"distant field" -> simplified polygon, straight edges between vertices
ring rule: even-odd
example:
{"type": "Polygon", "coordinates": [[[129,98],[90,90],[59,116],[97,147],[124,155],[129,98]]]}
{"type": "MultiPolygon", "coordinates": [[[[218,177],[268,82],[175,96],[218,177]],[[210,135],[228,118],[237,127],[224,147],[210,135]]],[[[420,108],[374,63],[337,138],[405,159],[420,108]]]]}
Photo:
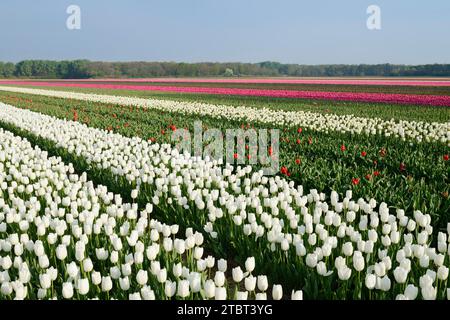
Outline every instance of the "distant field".
{"type": "Polygon", "coordinates": [[[202,85],[191,83],[185,85],[178,83],[167,85],[163,82],[162,85],[129,82],[106,82],[108,83],[90,81],[86,82],[74,81],[76,82],[62,81],[3,81],[2,84],[9,85],[22,85],[52,87],[68,87],[104,89],[163,92],[172,92],[194,94],[204,94],[234,96],[244,96],[267,97],[337,101],[368,102],[398,104],[403,104],[429,106],[450,106],[450,95],[447,87],[435,87],[430,91],[427,86],[422,89],[412,86],[411,87],[405,86],[400,88],[400,90],[392,90],[398,87],[393,86],[386,90],[383,86],[371,87],[366,91],[358,86],[352,85],[347,85],[342,88],[333,87],[331,91],[326,89],[328,85],[316,85],[321,90],[315,90],[312,87],[300,89],[297,84],[295,88],[285,88],[286,84],[282,84],[279,88],[273,86],[280,86],[280,84],[224,84],[215,84],[205,83],[202,85]]]}
{"type": "Polygon", "coordinates": [[[324,114],[351,115],[356,115],[364,117],[376,117],[382,119],[389,119],[442,122],[450,121],[450,109],[441,107],[387,104],[388,103],[377,103],[355,102],[324,100],[296,99],[268,97],[237,96],[223,95],[194,94],[190,93],[175,93],[155,91],[121,90],[90,88],[64,87],[53,87],[25,86],[23,85],[19,87],[40,88],[50,90],[91,93],[111,95],[158,99],[192,102],[200,102],[214,104],[220,104],[234,106],[246,106],[260,108],[267,108],[276,110],[295,111],[293,110],[315,112],[324,114]]]}

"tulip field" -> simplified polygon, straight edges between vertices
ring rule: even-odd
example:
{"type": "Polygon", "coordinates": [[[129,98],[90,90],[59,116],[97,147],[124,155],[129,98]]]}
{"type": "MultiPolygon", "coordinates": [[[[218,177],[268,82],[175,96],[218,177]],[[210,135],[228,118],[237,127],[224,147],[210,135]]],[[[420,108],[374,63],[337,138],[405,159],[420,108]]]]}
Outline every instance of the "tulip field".
{"type": "MultiPolygon", "coordinates": [[[[0,300],[10,299],[281,300],[450,300],[449,270],[450,266],[450,94],[448,81],[426,80],[302,80],[298,79],[210,80],[149,79],[125,80],[104,79],[100,80],[34,81],[0,81],[0,300]],[[204,129],[280,129],[279,152],[266,151],[281,162],[278,174],[265,177],[260,165],[230,163],[180,152],[171,140],[171,134],[180,129],[192,130],[200,120],[204,129]]],[[[250,160],[250,148],[244,139],[246,159],[250,160]]]]}

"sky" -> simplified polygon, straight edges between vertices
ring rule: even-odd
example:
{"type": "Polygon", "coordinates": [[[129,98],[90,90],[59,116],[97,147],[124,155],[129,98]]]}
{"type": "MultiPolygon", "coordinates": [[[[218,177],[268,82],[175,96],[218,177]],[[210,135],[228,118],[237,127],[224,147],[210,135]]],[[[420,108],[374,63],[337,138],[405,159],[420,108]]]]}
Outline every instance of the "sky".
{"type": "Polygon", "coordinates": [[[47,59],[51,60],[82,59],[109,61],[246,62],[276,61],[284,63],[315,64],[333,64],[386,63],[405,64],[450,63],[450,0],[422,1],[418,0],[276,0],[99,0],[0,0],[0,61],[15,62],[26,59],[47,59]],[[66,27],[67,7],[72,4],[80,7],[81,29],[72,31],[66,27]],[[369,5],[376,5],[380,7],[381,30],[369,30],[365,24],[369,16],[366,11],[369,5]]]}

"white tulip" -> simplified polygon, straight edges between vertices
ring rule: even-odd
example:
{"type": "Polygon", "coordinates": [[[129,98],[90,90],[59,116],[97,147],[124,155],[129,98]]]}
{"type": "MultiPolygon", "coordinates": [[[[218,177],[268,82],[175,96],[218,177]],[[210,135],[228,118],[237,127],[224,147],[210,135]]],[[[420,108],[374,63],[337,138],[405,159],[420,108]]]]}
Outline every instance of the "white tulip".
{"type": "Polygon", "coordinates": [[[243,291],[245,292],[239,291],[237,291],[236,294],[236,300],[248,300],[248,291],[243,291]]]}
{"type": "Polygon", "coordinates": [[[189,281],[187,280],[180,280],[179,279],[178,284],[177,296],[184,298],[188,297],[190,293],[189,286],[189,281]]]}
{"type": "Polygon", "coordinates": [[[223,259],[219,259],[218,262],[218,270],[222,272],[226,272],[227,268],[227,261],[223,259]]]}
{"type": "Polygon", "coordinates": [[[394,271],[394,276],[397,283],[405,283],[407,279],[408,273],[406,270],[401,267],[397,267],[394,271]]]}
{"type": "Polygon", "coordinates": [[[86,295],[89,291],[89,282],[87,278],[82,278],[84,279],[78,279],[77,285],[77,289],[80,295],[86,295]]]}
{"type": "Polygon", "coordinates": [[[61,244],[59,245],[58,245],[55,251],[56,255],[56,256],[58,259],[64,261],[67,256],[67,251],[66,246],[65,246],[61,244]]]}
{"type": "Polygon", "coordinates": [[[261,275],[257,277],[257,285],[259,290],[264,292],[265,291],[268,289],[268,280],[266,276],[262,275],[261,275]]]}
{"type": "Polygon", "coordinates": [[[218,287],[222,287],[224,285],[225,281],[225,274],[221,271],[217,271],[215,274],[214,281],[216,286],[218,287]]]}
{"type": "Polygon", "coordinates": [[[404,295],[410,300],[415,300],[417,298],[418,292],[418,288],[415,286],[411,284],[409,284],[405,289],[404,295]]]}
{"type": "Polygon", "coordinates": [[[437,277],[438,279],[443,281],[447,280],[449,273],[449,268],[448,268],[444,266],[440,266],[438,269],[437,273],[437,277]]]}
{"type": "Polygon", "coordinates": [[[272,289],[272,298],[275,300],[281,300],[283,295],[282,285],[274,285],[272,289]]]}
{"type": "Polygon", "coordinates": [[[215,300],[226,300],[227,296],[227,293],[226,288],[222,287],[216,287],[215,290],[215,300]]]}
{"type": "Polygon", "coordinates": [[[206,298],[212,299],[211,298],[215,297],[215,293],[216,287],[214,281],[210,279],[209,279],[205,281],[204,286],[204,290],[206,298]]]}
{"type": "Polygon", "coordinates": [[[91,273],[91,279],[93,284],[96,285],[100,285],[102,282],[102,277],[100,273],[101,272],[97,272],[95,271],[91,273]]]}
{"type": "Polygon", "coordinates": [[[86,260],[83,260],[82,266],[83,264],[83,269],[84,271],[89,273],[90,272],[93,270],[93,264],[91,259],[89,258],[84,259],[86,260]]]}
{"type": "Polygon", "coordinates": [[[50,276],[47,274],[40,274],[39,277],[40,284],[41,288],[45,289],[49,289],[51,286],[51,281],[52,283],[50,276]]]}
{"type": "Polygon", "coordinates": [[[255,268],[255,258],[253,257],[248,257],[245,262],[245,267],[247,272],[251,273],[255,268]]]}
{"type": "Polygon", "coordinates": [[[377,278],[376,277],[374,274],[367,274],[365,280],[365,284],[368,289],[374,289],[375,287],[377,278]]]}
{"type": "Polygon", "coordinates": [[[291,300],[303,300],[303,292],[302,290],[298,290],[298,291],[293,290],[291,294],[291,300]]]}
{"type": "Polygon", "coordinates": [[[139,270],[136,276],[136,280],[138,284],[142,286],[146,284],[148,280],[148,272],[144,270],[139,270]]]}
{"type": "Polygon", "coordinates": [[[101,284],[101,288],[103,292],[107,292],[111,290],[113,286],[112,280],[111,277],[107,276],[106,277],[102,277],[101,284]]]}
{"type": "Polygon", "coordinates": [[[232,269],[232,273],[233,281],[237,283],[240,283],[242,280],[244,276],[243,272],[239,266],[232,269]]]}
{"type": "Polygon", "coordinates": [[[119,280],[119,287],[124,291],[128,291],[130,287],[130,282],[128,276],[126,276],[122,278],[117,279],[119,280]]]}
{"type": "Polygon", "coordinates": [[[176,287],[177,283],[176,282],[166,281],[165,284],[165,291],[164,289],[165,295],[169,298],[170,298],[174,296],[176,292],[176,287]]]}
{"type": "Polygon", "coordinates": [[[62,294],[65,299],[70,299],[72,298],[74,293],[73,286],[71,282],[64,282],[62,285],[62,294]]]}
{"type": "Polygon", "coordinates": [[[257,278],[251,275],[244,279],[244,281],[245,287],[247,291],[251,291],[249,292],[255,291],[257,278]]]}

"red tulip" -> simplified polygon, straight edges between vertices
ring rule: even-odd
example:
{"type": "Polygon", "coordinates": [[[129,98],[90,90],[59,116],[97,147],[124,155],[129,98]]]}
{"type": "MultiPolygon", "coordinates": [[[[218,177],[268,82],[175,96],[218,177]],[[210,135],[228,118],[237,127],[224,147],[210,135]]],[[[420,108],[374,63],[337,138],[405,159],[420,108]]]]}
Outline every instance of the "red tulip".
{"type": "Polygon", "coordinates": [[[280,172],[283,174],[287,175],[288,174],[288,170],[287,167],[283,166],[283,168],[282,166],[280,172]]]}
{"type": "Polygon", "coordinates": [[[367,154],[367,152],[363,151],[361,153],[362,158],[363,156],[364,158],[367,154]]]}
{"type": "Polygon", "coordinates": [[[369,174],[368,174],[364,177],[368,180],[369,180],[373,177],[369,174]]]}
{"type": "Polygon", "coordinates": [[[236,153],[234,153],[233,157],[235,158],[233,159],[238,159],[238,154],[236,153]]]}
{"type": "Polygon", "coordinates": [[[297,131],[298,133],[302,133],[302,128],[298,128],[297,131]]]}
{"type": "Polygon", "coordinates": [[[300,138],[299,140],[298,138],[296,141],[297,144],[300,144],[301,142],[300,138]]]}
{"type": "Polygon", "coordinates": [[[380,174],[380,172],[378,171],[374,171],[373,175],[375,176],[379,176],[380,174]]]}
{"type": "Polygon", "coordinates": [[[446,154],[443,156],[443,160],[446,161],[450,160],[449,159],[449,155],[447,154],[446,154]]]}
{"type": "Polygon", "coordinates": [[[352,184],[354,185],[358,185],[360,181],[360,179],[358,178],[352,178],[352,184]]]}
{"type": "Polygon", "coordinates": [[[340,149],[342,150],[340,151],[345,151],[346,149],[345,145],[341,145],[340,149]]]}
{"type": "Polygon", "coordinates": [[[301,162],[301,160],[300,159],[296,159],[295,161],[298,166],[301,162]]]}

